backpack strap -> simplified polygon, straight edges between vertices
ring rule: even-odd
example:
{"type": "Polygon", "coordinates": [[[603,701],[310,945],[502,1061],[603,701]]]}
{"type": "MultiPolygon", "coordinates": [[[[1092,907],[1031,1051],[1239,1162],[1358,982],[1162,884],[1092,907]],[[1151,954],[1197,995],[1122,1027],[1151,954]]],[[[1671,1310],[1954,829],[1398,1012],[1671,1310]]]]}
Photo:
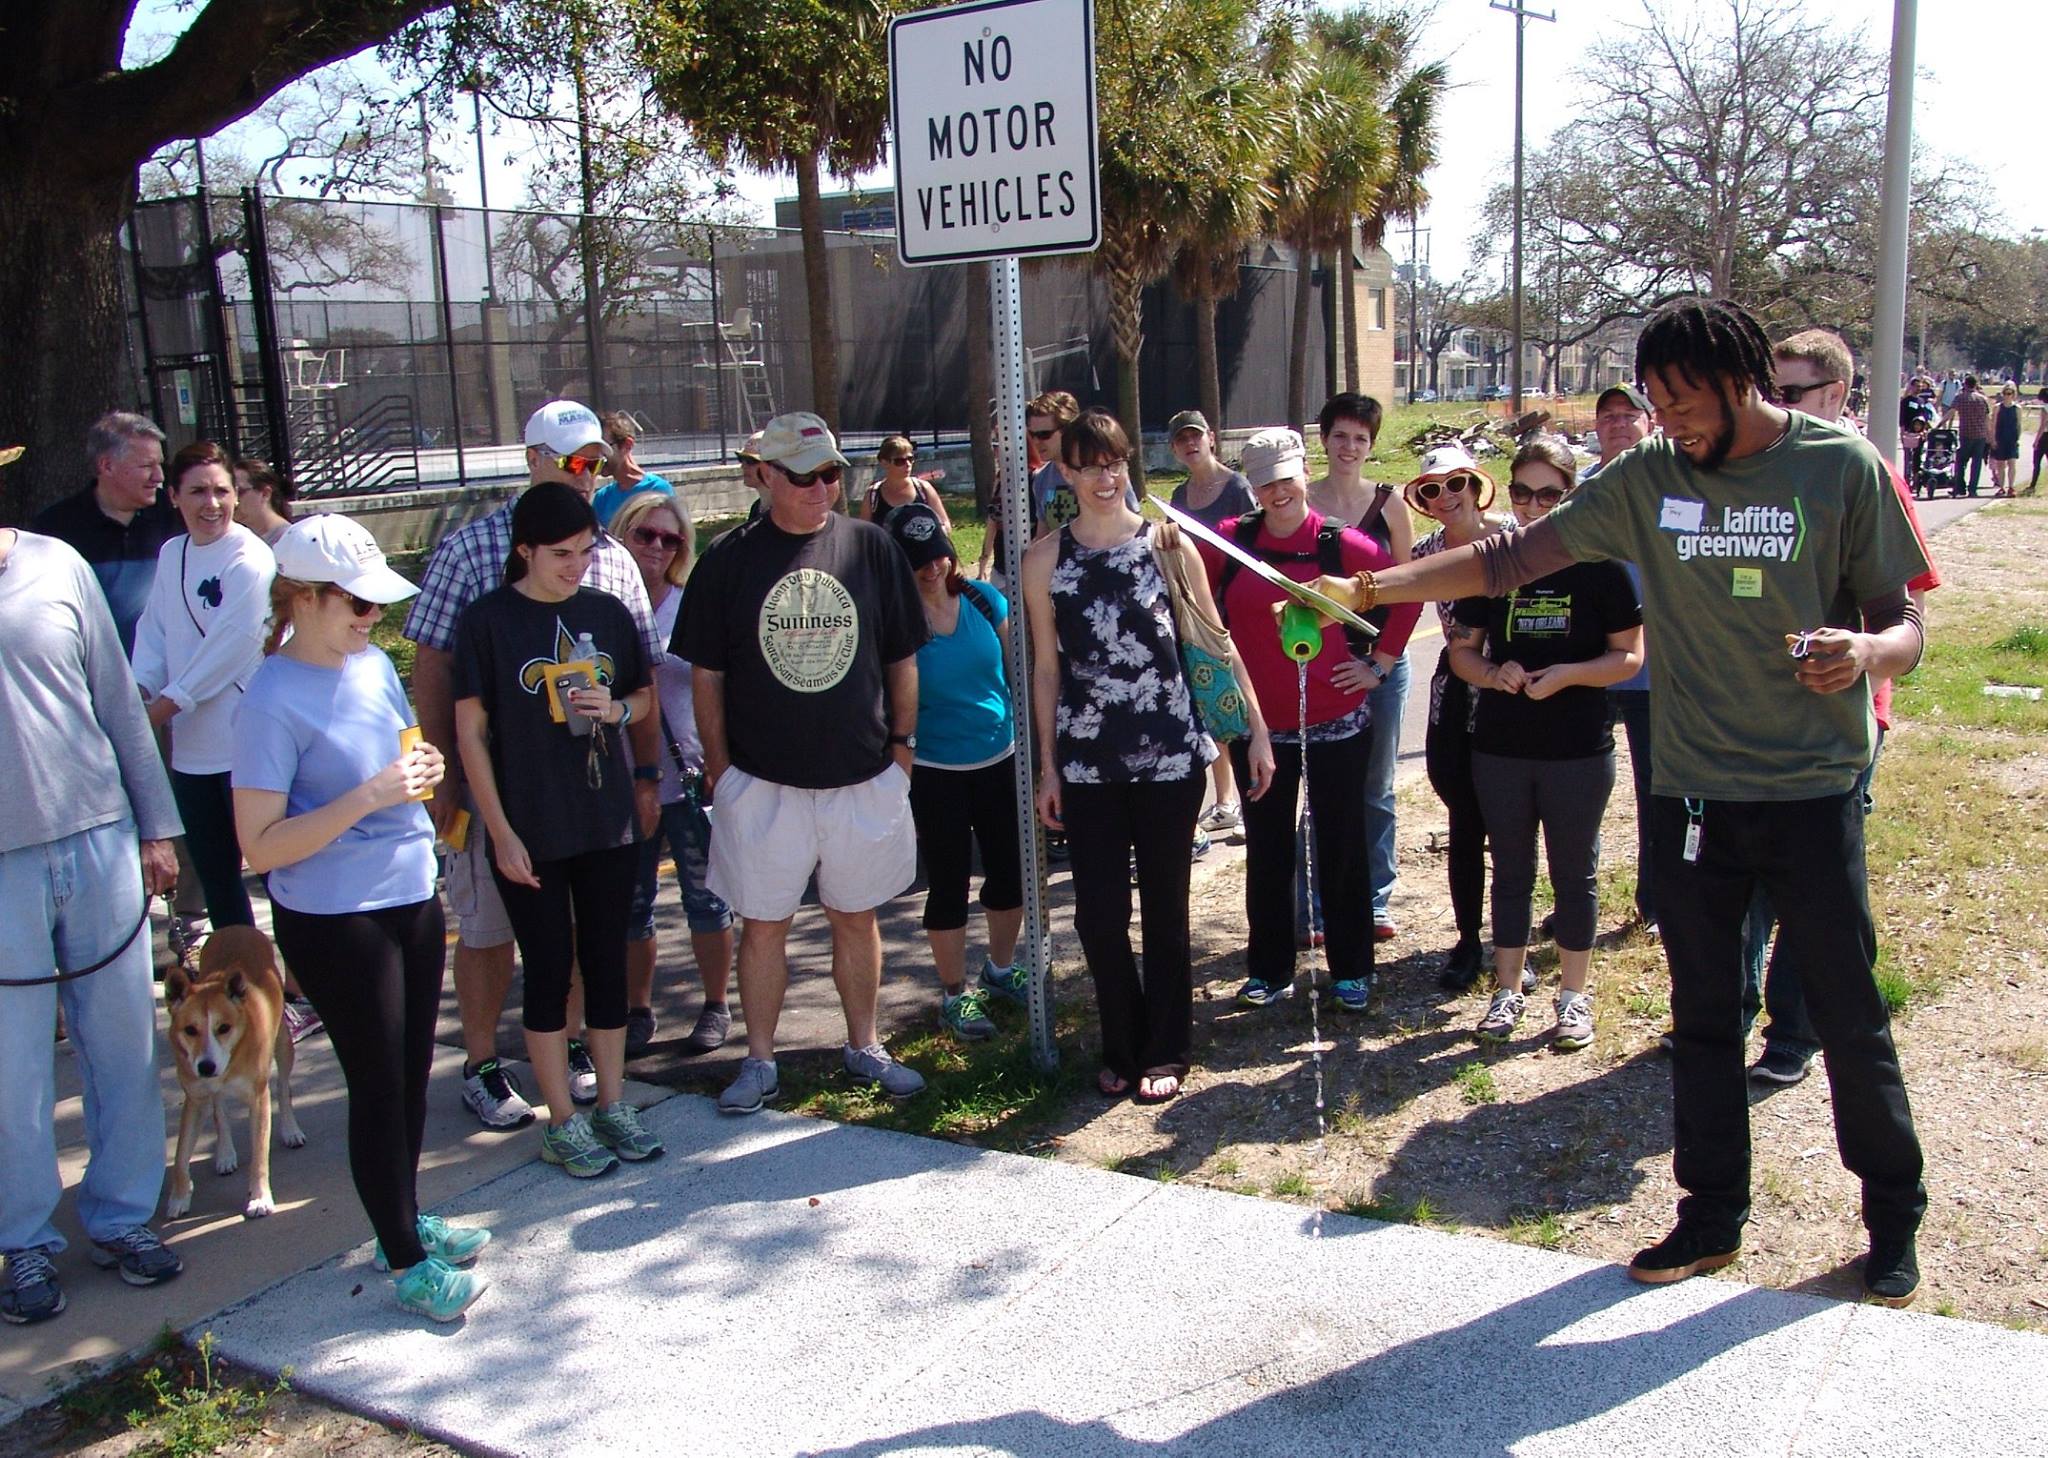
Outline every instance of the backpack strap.
{"type": "Polygon", "coordinates": [[[970,579],[963,588],[962,594],[988,622],[990,626],[1000,634],[1001,624],[994,608],[982,595],[978,584],[970,579]]]}

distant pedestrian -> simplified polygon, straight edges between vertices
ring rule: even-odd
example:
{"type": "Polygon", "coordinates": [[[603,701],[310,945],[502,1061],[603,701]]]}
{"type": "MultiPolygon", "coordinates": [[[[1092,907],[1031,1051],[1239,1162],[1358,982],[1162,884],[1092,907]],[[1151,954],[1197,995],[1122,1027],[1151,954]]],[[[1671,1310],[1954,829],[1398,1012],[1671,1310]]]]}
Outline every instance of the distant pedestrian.
{"type": "Polygon", "coordinates": [[[170,887],[177,866],[170,841],[181,829],[173,797],[102,588],[88,562],[61,540],[0,527],[0,774],[8,788],[0,837],[0,1146],[1,1319],[18,1325],[50,1319],[66,1306],[53,1258],[67,1247],[52,1218],[64,1193],[54,1138],[55,1072],[52,1033],[61,1006],[82,1078],[88,1160],[77,1194],[77,1212],[97,1265],[115,1267],[128,1285],[151,1285],[175,1277],[184,1266],[147,1224],[158,1205],[165,1165],[164,1103],[156,1065],[156,1018],[146,900],[170,887]]]}
{"type": "Polygon", "coordinates": [[[942,529],[950,533],[952,524],[940,494],[931,481],[912,473],[917,458],[915,444],[904,435],[889,435],[881,443],[875,456],[879,474],[867,492],[861,507],[862,518],[886,529],[892,512],[909,505],[921,504],[934,513],[940,521],[942,529]]]}
{"type": "Polygon", "coordinates": [[[1994,410],[1990,458],[1994,497],[2007,498],[2013,497],[2021,434],[2021,415],[2017,385],[2009,381],[2002,388],[1994,410]]]}
{"type": "MultiPolygon", "coordinates": [[[[1254,509],[1249,483],[1242,473],[1225,465],[1216,456],[1217,439],[1204,416],[1198,411],[1186,409],[1169,420],[1168,441],[1175,456],[1188,471],[1187,479],[1173,489],[1171,504],[1211,526],[1239,517],[1254,509]]],[[[1197,822],[1201,831],[1220,834],[1241,829],[1242,811],[1229,754],[1219,754],[1211,765],[1213,803],[1197,822]]]]}
{"type": "Polygon", "coordinates": [[[1952,496],[1978,496],[1984,461],[1990,453],[1992,444],[1991,401],[1979,390],[1976,375],[1964,375],[1959,392],[1943,418],[1943,424],[1954,423],[1959,431],[1959,449],[1954,468],[1952,496]]]}
{"type": "Polygon", "coordinates": [[[634,455],[639,427],[633,417],[622,411],[609,411],[600,417],[610,461],[602,468],[612,479],[592,493],[591,502],[601,528],[609,529],[613,518],[624,503],[639,494],[654,491],[674,496],[674,486],[666,478],[639,465],[634,455]]]}
{"type": "Polygon", "coordinates": [[[252,457],[241,457],[234,462],[235,497],[235,519],[273,548],[292,523],[291,501],[293,493],[286,479],[266,461],[252,457]]]}

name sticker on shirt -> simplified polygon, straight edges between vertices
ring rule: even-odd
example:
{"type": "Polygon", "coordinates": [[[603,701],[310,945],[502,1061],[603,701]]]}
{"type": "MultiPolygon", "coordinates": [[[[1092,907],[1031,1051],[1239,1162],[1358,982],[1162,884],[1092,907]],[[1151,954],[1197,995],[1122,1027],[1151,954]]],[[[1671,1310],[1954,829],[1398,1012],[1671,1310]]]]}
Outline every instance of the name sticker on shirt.
{"type": "Polygon", "coordinates": [[[1674,532],[1697,533],[1703,529],[1705,504],[1702,500],[1670,497],[1663,497],[1661,505],[1659,529],[1674,532]]]}
{"type": "Polygon", "coordinates": [[[1751,599],[1760,599],[1763,595],[1763,579],[1761,569],[1736,567],[1732,569],[1731,595],[1736,598],[1751,599]]]}

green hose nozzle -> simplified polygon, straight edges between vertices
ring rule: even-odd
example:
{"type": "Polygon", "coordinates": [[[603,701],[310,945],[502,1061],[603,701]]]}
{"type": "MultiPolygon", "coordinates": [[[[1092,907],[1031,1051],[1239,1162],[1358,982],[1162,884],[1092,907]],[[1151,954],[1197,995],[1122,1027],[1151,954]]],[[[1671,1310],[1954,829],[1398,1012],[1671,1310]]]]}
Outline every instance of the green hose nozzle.
{"type": "Polygon", "coordinates": [[[1288,657],[1299,663],[1306,663],[1318,655],[1324,646],[1322,624],[1313,610],[1298,602],[1289,601],[1283,608],[1279,625],[1279,631],[1282,648],[1288,657]]]}

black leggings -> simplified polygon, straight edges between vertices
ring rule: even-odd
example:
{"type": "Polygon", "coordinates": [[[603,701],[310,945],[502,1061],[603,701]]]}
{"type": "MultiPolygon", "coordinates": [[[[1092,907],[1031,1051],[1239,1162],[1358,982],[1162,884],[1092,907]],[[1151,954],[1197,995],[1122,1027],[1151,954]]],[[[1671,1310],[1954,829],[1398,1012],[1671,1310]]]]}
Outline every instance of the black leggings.
{"type": "Polygon", "coordinates": [[[1190,1059],[1192,1007],[1189,901],[1193,836],[1207,774],[1199,773],[1178,781],[1064,784],[1062,802],[1075,904],[1074,922],[1096,989],[1105,1066],[1129,1082],[1156,1068],[1184,1074],[1190,1059]],[[1131,943],[1130,859],[1135,853],[1144,939],[1144,973],[1141,979],[1131,943]]]}
{"type": "MultiPolygon", "coordinates": [[[[1334,981],[1369,980],[1374,972],[1369,846],[1366,831],[1365,781],[1372,747],[1369,732],[1307,746],[1309,796],[1314,828],[1315,888],[1326,915],[1328,964],[1334,981]]],[[[1264,797],[1242,802],[1246,837],[1247,972],[1251,977],[1279,987],[1292,983],[1296,968],[1295,907],[1297,824],[1303,750],[1299,744],[1275,742],[1275,776],[1264,797]]],[[[1240,740],[1229,747],[1239,784],[1250,784],[1248,745],[1240,740]]]]}
{"type": "Polygon", "coordinates": [[[1616,776],[1612,748],[1600,754],[1567,760],[1517,758],[1478,752],[1473,755],[1473,779],[1485,813],[1493,862],[1492,929],[1496,948],[1527,947],[1529,940],[1539,826],[1555,898],[1555,939],[1560,950],[1590,950],[1597,927],[1600,829],[1616,776]]]}
{"type": "Polygon", "coordinates": [[[200,880],[210,923],[215,929],[230,925],[254,926],[253,909],[242,878],[242,859],[233,814],[230,773],[189,774],[172,769],[170,779],[184,829],[187,851],[200,880]]]}
{"type": "Polygon", "coordinates": [[[1425,741],[1425,761],[1428,779],[1448,812],[1448,877],[1455,922],[1460,939],[1477,940],[1480,931],[1485,883],[1485,820],[1471,776],[1471,738],[1468,729],[1471,687],[1450,671],[1447,651],[1439,660],[1431,685],[1431,708],[1425,741]]]}
{"type": "Polygon", "coordinates": [[[927,931],[954,931],[966,927],[972,854],[978,845],[984,872],[979,901],[985,910],[1006,911],[1022,906],[1020,853],[1015,788],[1014,755],[980,768],[959,770],[920,764],[913,768],[909,798],[928,885],[922,924],[927,931]]]}
{"type": "Polygon", "coordinates": [[[446,947],[443,911],[438,897],[405,906],[337,915],[305,914],[273,902],[274,939],[324,1022],[348,1089],[349,1157],[356,1190],[391,1267],[404,1270],[426,1257],[418,1240],[416,1178],[422,1144],[435,1031],[443,985],[446,947]]]}
{"type": "Polygon", "coordinates": [[[584,1026],[595,1031],[624,1028],[626,1020],[625,949],[640,855],[638,843],[532,864],[540,888],[512,882],[492,867],[519,950],[523,971],[523,1026],[530,1032],[553,1033],[563,1031],[572,971],[581,970],[585,1001],[584,1026]]]}

